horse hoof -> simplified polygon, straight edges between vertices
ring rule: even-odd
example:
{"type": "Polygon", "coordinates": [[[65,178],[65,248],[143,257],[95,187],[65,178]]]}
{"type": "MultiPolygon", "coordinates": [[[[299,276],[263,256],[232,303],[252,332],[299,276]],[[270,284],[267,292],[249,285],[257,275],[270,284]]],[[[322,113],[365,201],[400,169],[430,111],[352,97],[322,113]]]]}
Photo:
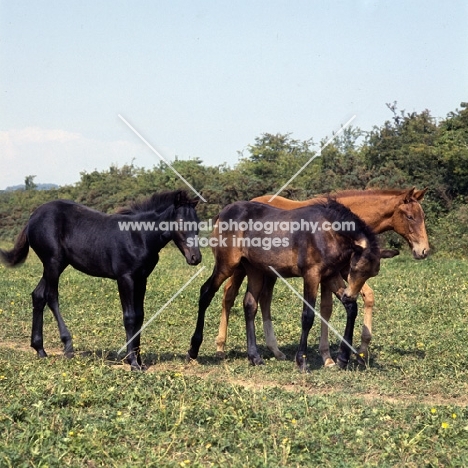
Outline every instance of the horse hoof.
{"type": "Polygon", "coordinates": [[[347,368],[348,362],[346,361],[344,361],[339,358],[337,358],[336,364],[337,364],[339,368],[343,370],[347,368]]]}
{"type": "Polygon", "coordinates": [[[336,367],[336,363],[331,358],[327,358],[324,363],[324,367],[327,368],[332,368],[336,367]]]}
{"type": "Polygon", "coordinates": [[[217,351],[216,354],[216,358],[221,359],[223,359],[223,361],[226,357],[226,355],[224,351],[217,351]]]}
{"type": "Polygon", "coordinates": [[[258,366],[263,365],[265,364],[262,358],[260,357],[255,357],[253,358],[249,358],[250,363],[254,366],[258,366]]]}
{"type": "Polygon", "coordinates": [[[359,353],[361,354],[357,354],[356,357],[358,364],[362,366],[367,366],[367,362],[368,362],[366,357],[365,357],[364,353],[359,353]]]}
{"type": "Polygon", "coordinates": [[[138,365],[131,365],[131,371],[139,372],[143,372],[147,370],[147,366],[143,365],[136,364],[138,365]]]}
{"type": "Polygon", "coordinates": [[[190,355],[190,352],[188,352],[185,359],[186,363],[192,365],[198,365],[198,362],[196,358],[192,358],[190,355]]]}
{"type": "Polygon", "coordinates": [[[47,356],[47,352],[46,354],[45,350],[40,350],[38,351],[37,352],[37,356],[40,358],[46,358],[47,356]]]}
{"type": "Polygon", "coordinates": [[[68,359],[74,358],[75,355],[73,350],[69,351],[64,351],[64,356],[68,359]]]}
{"type": "Polygon", "coordinates": [[[359,365],[367,366],[369,359],[369,355],[367,351],[363,352],[360,352],[359,349],[357,355],[356,353],[356,358],[359,365]]]}
{"type": "Polygon", "coordinates": [[[285,354],[281,352],[277,352],[275,355],[275,358],[280,361],[285,361],[287,359],[285,354]]]}

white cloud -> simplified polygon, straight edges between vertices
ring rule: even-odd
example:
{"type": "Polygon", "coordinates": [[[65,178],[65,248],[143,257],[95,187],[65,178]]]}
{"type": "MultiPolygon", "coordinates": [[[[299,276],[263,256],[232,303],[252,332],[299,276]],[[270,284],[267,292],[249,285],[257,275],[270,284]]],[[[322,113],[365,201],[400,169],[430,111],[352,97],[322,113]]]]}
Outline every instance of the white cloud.
{"type": "MultiPolygon", "coordinates": [[[[29,127],[22,129],[13,129],[0,132],[0,189],[23,183],[26,175],[36,175],[35,183],[55,183],[61,185],[74,183],[79,181],[81,171],[105,170],[112,164],[122,165],[130,163],[134,160],[134,165],[142,167],[151,167],[158,164],[159,160],[142,142],[124,140],[104,141],[87,138],[80,134],[58,129],[46,129],[38,127],[29,127]]],[[[167,151],[162,154],[168,155],[167,151]]]]}
{"type": "Polygon", "coordinates": [[[0,131],[0,144],[7,142],[19,145],[29,143],[61,142],[74,141],[80,139],[80,134],[58,129],[43,129],[39,127],[28,127],[23,129],[14,129],[6,131],[0,131]]]}

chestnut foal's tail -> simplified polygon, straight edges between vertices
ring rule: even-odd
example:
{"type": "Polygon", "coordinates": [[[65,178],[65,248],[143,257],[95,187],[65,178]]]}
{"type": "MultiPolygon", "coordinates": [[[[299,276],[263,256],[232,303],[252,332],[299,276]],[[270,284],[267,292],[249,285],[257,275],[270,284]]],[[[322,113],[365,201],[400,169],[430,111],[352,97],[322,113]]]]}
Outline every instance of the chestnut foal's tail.
{"type": "Polygon", "coordinates": [[[28,255],[29,251],[29,243],[26,232],[28,225],[26,225],[22,230],[17,239],[13,250],[7,251],[0,249],[0,261],[9,267],[12,267],[20,265],[25,261],[28,255]]]}

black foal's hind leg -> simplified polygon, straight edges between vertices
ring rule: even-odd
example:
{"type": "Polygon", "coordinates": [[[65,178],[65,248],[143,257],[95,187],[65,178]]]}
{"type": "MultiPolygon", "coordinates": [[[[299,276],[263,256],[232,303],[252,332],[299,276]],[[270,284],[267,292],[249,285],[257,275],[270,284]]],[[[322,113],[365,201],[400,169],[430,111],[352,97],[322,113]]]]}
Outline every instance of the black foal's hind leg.
{"type": "Polygon", "coordinates": [[[43,313],[46,302],[45,293],[46,295],[46,282],[43,276],[38,284],[32,293],[33,315],[32,322],[31,343],[31,347],[36,350],[39,357],[48,357],[43,346],[43,313]]]}
{"type": "Polygon", "coordinates": [[[73,348],[72,337],[60,313],[59,306],[59,298],[58,289],[59,277],[64,268],[50,268],[46,275],[47,280],[46,295],[47,304],[51,310],[56,320],[58,326],[60,337],[64,347],[64,354],[68,357],[72,357],[74,352],[73,348]]]}

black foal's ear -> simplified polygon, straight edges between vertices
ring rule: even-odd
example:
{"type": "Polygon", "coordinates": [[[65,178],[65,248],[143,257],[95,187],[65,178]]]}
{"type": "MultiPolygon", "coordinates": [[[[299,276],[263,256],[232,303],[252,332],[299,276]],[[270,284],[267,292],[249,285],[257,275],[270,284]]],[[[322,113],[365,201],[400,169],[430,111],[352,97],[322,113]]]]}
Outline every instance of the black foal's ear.
{"type": "Polygon", "coordinates": [[[392,258],[398,255],[399,255],[399,250],[395,249],[380,249],[380,258],[383,259],[388,258],[392,258]]]}
{"type": "Polygon", "coordinates": [[[190,199],[190,204],[194,209],[198,204],[200,200],[199,199],[199,198],[195,198],[191,200],[190,199]]]}
{"type": "Polygon", "coordinates": [[[187,203],[187,198],[186,193],[182,191],[178,191],[175,196],[174,201],[174,206],[176,209],[183,205],[187,203]]]}

